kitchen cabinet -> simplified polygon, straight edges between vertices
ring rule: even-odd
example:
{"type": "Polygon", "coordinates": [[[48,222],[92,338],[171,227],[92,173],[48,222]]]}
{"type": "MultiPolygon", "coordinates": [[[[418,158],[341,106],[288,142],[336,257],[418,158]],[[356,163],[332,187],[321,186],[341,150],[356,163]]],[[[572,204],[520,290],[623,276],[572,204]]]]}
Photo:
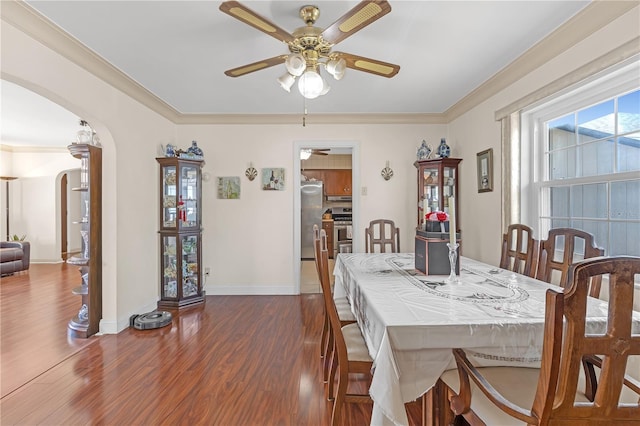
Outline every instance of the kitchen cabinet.
{"type": "Polygon", "coordinates": [[[201,212],[201,171],[204,161],[171,157],[156,158],[160,166],[160,258],[161,276],[159,309],[177,309],[205,302],[202,284],[201,249],[202,245],[201,212]]]}
{"type": "Polygon", "coordinates": [[[315,179],[323,182],[323,192],[325,196],[352,196],[352,169],[308,169],[301,172],[308,179],[315,179]]]}
{"type": "Polygon", "coordinates": [[[99,324],[102,317],[102,265],[101,218],[102,210],[101,206],[102,194],[102,149],[98,146],[87,144],[71,144],[68,148],[72,156],[81,160],[80,173],[80,186],[71,190],[80,192],[81,208],[79,220],[71,222],[78,226],[81,237],[81,252],[68,258],[66,263],[78,266],[82,285],[73,288],[72,293],[81,297],[81,306],[77,314],[68,323],[68,333],[75,337],[87,338],[99,332],[99,324]]]}
{"type": "Polygon", "coordinates": [[[327,237],[327,249],[329,258],[333,258],[334,250],[334,224],[333,220],[322,220],[322,229],[324,229],[327,237]]]}
{"type": "Polygon", "coordinates": [[[352,170],[348,169],[335,169],[333,170],[325,170],[325,174],[327,182],[326,187],[326,196],[352,196],[352,170]]]}
{"type": "Polygon", "coordinates": [[[442,158],[431,160],[418,160],[413,164],[417,169],[418,196],[417,199],[417,230],[425,230],[425,214],[435,211],[443,211],[449,214],[449,197],[454,196],[455,202],[455,220],[457,231],[461,229],[458,189],[459,175],[459,164],[463,159],[447,158],[442,158]]]}

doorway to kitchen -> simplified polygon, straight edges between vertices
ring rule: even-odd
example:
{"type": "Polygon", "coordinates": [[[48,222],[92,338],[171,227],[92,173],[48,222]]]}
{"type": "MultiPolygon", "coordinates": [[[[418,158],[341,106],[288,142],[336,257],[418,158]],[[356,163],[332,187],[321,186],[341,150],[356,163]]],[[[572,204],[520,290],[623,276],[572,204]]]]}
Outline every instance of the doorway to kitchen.
{"type": "Polygon", "coordinates": [[[294,179],[294,260],[294,277],[298,293],[320,293],[320,286],[313,256],[313,243],[312,228],[314,223],[327,232],[330,257],[330,268],[332,268],[335,255],[340,251],[352,251],[351,241],[359,238],[358,214],[359,200],[356,189],[360,187],[359,176],[359,144],[355,141],[297,141],[294,146],[294,170],[299,170],[299,178],[294,179]],[[337,222],[339,227],[333,227],[337,222]]]}

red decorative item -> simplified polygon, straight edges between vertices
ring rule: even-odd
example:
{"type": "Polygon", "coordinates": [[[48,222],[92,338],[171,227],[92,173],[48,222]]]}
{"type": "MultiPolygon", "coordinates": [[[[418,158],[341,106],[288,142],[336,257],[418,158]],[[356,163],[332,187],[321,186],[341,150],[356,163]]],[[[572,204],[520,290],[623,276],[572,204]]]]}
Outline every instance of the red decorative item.
{"type": "Polygon", "coordinates": [[[429,213],[425,216],[427,221],[433,221],[444,222],[449,220],[449,215],[444,212],[437,211],[429,213]]]}
{"type": "Polygon", "coordinates": [[[179,200],[178,205],[179,213],[179,217],[182,222],[186,222],[186,211],[182,197],[182,195],[181,194],[179,200]]]}

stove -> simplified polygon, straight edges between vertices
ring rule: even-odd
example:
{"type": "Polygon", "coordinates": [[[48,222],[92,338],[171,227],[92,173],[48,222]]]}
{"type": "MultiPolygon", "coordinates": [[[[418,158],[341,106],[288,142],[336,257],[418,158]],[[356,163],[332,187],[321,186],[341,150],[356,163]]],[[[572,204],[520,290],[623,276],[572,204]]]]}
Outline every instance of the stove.
{"type": "Polygon", "coordinates": [[[334,221],[334,225],[352,225],[352,208],[348,207],[332,207],[332,218],[334,221]]]}
{"type": "Polygon", "coordinates": [[[334,253],[334,258],[339,253],[350,253],[352,250],[352,209],[349,207],[332,207],[332,218],[334,222],[334,234],[333,241],[334,245],[333,249],[334,253]]]}

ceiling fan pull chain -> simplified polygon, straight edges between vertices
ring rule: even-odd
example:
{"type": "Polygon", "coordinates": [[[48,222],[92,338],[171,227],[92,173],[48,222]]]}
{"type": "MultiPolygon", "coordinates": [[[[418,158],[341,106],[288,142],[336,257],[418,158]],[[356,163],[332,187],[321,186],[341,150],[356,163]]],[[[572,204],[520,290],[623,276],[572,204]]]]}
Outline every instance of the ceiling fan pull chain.
{"type": "Polygon", "coordinates": [[[306,120],[307,112],[306,99],[307,98],[303,97],[303,112],[302,123],[303,127],[306,127],[306,120]]]}

